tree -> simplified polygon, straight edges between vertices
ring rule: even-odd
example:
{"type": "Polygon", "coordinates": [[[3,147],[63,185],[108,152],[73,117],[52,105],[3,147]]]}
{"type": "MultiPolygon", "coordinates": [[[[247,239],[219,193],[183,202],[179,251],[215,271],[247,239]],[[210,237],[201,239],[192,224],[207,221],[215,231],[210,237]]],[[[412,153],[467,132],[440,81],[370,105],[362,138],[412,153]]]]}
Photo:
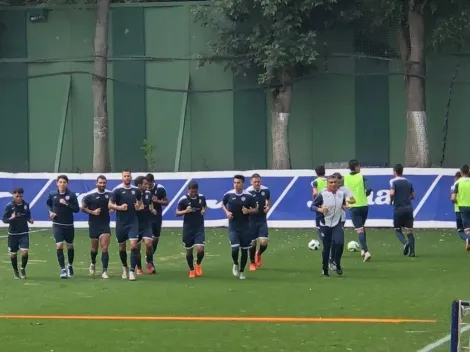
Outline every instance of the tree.
{"type": "Polygon", "coordinates": [[[297,77],[305,74],[315,68],[315,61],[318,54],[316,50],[316,32],[335,20],[335,11],[343,3],[350,3],[350,1],[330,0],[213,0],[210,6],[199,6],[195,11],[195,19],[203,26],[209,28],[215,33],[215,39],[209,43],[211,54],[218,57],[230,57],[227,66],[238,74],[254,69],[258,74],[259,83],[270,87],[271,98],[272,138],[272,169],[290,169],[291,165],[288,138],[288,128],[293,90],[293,80],[297,77]]]}
{"type": "Polygon", "coordinates": [[[405,83],[407,106],[406,118],[407,126],[405,161],[405,166],[416,167],[431,167],[429,140],[427,129],[426,90],[426,53],[430,50],[441,49],[451,43],[453,47],[459,49],[463,46],[470,33],[470,1],[464,0],[362,0],[361,8],[364,22],[370,24],[374,27],[379,26],[390,28],[390,24],[399,26],[398,45],[401,59],[405,68],[405,83]]]}

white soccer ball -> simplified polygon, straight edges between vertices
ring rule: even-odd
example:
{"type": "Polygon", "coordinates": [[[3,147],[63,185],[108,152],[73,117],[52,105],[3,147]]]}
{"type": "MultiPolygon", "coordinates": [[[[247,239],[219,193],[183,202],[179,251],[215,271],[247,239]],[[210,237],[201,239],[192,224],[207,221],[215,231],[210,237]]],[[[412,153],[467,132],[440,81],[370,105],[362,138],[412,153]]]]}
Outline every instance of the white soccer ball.
{"type": "Polygon", "coordinates": [[[348,251],[353,252],[355,252],[359,250],[360,248],[360,244],[355,241],[350,241],[347,246],[348,251]]]}
{"type": "Polygon", "coordinates": [[[312,240],[308,243],[308,247],[309,249],[314,251],[319,250],[320,246],[320,242],[317,240],[312,240]]]}

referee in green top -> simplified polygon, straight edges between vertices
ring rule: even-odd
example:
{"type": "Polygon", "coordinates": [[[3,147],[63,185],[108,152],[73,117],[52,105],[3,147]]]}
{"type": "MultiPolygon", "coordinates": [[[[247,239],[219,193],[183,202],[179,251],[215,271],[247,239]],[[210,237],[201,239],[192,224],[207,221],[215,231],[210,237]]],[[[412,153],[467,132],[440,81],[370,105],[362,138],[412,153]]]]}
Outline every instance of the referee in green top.
{"type": "Polygon", "coordinates": [[[462,177],[456,182],[452,190],[452,194],[451,199],[453,203],[457,205],[460,213],[460,217],[462,222],[463,229],[466,236],[466,247],[467,251],[470,251],[470,188],[470,179],[469,175],[470,171],[468,163],[461,167],[460,172],[462,177]]]}
{"type": "Polygon", "coordinates": [[[344,186],[348,188],[352,192],[356,202],[350,205],[351,220],[355,229],[358,234],[359,242],[361,246],[361,256],[364,262],[371,260],[371,255],[368,249],[366,237],[365,225],[368,215],[368,200],[367,198],[370,194],[372,190],[368,187],[366,178],[360,173],[360,164],[358,160],[354,159],[349,161],[349,165],[350,173],[344,176],[344,186]]]}

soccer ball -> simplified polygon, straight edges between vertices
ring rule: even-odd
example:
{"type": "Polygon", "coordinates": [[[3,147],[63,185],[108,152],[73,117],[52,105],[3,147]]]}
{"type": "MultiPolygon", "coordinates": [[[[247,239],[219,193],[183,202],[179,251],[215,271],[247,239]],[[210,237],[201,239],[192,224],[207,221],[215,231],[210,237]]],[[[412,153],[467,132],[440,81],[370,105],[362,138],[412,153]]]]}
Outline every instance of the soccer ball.
{"type": "Polygon", "coordinates": [[[355,241],[350,241],[347,246],[348,251],[353,252],[355,252],[359,250],[360,249],[360,245],[355,241]]]}
{"type": "Polygon", "coordinates": [[[311,250],[315,251],[319,249],[320,247],[320,242],[317,240],[311,240],[308,244],[308,248],[311,250]]]}

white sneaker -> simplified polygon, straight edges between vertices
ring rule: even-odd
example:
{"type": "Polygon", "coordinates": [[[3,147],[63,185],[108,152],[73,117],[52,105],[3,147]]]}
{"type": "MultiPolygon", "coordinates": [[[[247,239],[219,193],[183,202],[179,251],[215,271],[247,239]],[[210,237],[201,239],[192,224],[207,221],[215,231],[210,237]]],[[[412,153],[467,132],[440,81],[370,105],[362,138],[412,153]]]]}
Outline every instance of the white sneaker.
{"type": "Polygon", "coordinates": [[[363,262],[366,262],[370,260],[372,256],[371,256],[370,252],[365,252],[363,262]]]}
{"type": "Polygon", "coordinates": [[[95,264],[91,263],[89,269],[89,271],[90,275],[94,275],[96,271],[95,268],[95,264]]]}
{"type": "Polygon", "coordinates": [[[104,279],[109,279],[109,277],[106,271],[104,271],[101,276],[103,280],[104,279]]]}
{"type": "Polygon", "coordinates": [[[239,270],[238,265],[235,265],[234,263],[232,271],[233,275],[233,276],[238,277],[239,275],[239,270]]]}
{"type": "Polygon", "coordinates": [[[126,279],[128,278],[128,274],[127,267],[123,267],[122,270],[122,279],[126,279]]]}
{"type": "Polygon", "coordinates": [[[130,271],[129,274],[129,279],[130,281],[134,281],[136,280],[136,276],[134,271],[130,271]]]}
{"type": "Polygon", "coordinates": [[[245,280],[246,278],[245,274],[242,272],[239,274],[239,279],[241,280],[245,280]]]}
{"type": "Polygon", "coordinates": [[[360,254],[363,259],[365,255],[365,251],[363,250],[361,250],[361,254],[360,254]]]}

